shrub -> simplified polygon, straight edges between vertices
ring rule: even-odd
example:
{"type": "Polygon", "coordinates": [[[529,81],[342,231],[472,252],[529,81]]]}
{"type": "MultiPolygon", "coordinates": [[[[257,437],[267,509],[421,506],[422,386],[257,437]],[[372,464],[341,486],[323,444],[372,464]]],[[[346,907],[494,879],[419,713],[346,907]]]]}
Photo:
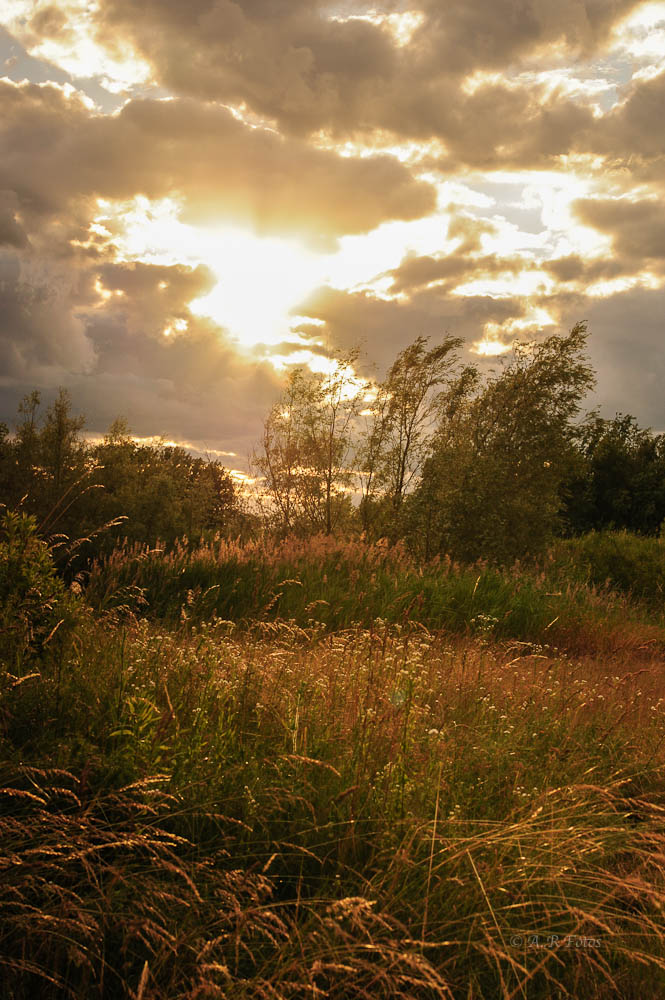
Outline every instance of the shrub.
{"type": "Polygon", "coordinates": [[[572,577],[595,586],[608,586],[643,602],[661,610],[665,596],[665,543],[664,539],[648,538],[625,531],[591,532],[578,538],[559,542],[554,551],[555,560],[568,577],[572,577]]]}
{"type": "Polygon", "coordinates": [[[8,667],[14,667],[48,652],[47,647],[57,648],[75,620],[78,601],[74,595],[68,592],[56,573],[48,545],[38,537],[35,518],[19,511],[5,511],[0,521],[0,657],[8,667]]]}

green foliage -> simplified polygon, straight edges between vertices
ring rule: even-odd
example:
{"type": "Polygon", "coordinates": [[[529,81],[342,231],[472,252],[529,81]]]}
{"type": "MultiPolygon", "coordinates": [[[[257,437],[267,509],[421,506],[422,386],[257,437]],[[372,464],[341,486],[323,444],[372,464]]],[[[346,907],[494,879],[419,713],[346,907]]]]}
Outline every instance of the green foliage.
{"type": "Polygon", "coordinates": [[[141,541],[173,543],[177,537],[201,538],[205,533],[227,532],[240,533],[245,524],[232,478],[220,463],[195,457],[182,448],[160,444],[139,444],[133,440],[125,421],[116,419],[102,443],[88,444],[82,439],[83,418],[72,414],[70,397],[63,389],[40,421],[40,394],[35,391],[19,405],[19,421],[13,438],[0,426],[0,500],[10,507],[21,503],[24,510],[35,516],[42,537],[60,536],[61,564],[71,559],[74,550],[86,559],[113,546],[119,534],[141,541]]]}
{"type": "Polygon", "coordinates": [[[44,534],[67,531],[75,521],[78,511],[75,504],[86,490],[89,470],[85,445],[80,434],[84,424],[84,418],[72,415],[70,395],[61,388],[57,397],[40,420],[41,395],[36,390],[23,399],[19,407],[15,437],[6,441],[0,453],[3,468],[0,473],[1,501],[12,508],[21,503],[27,512],[34,514],[44,534]]]}
{"type": "Polygon", "coordinates": [[[446,336],[442,343],[428,349],[428,339],[420,336],[399,354],[382,383],[377,386],[375,397],[369,405],[368,422],[359,447],[360,476],[362,489],[361,515],[364,530],[376,537],[383,535],[396,539],[401,532],[400,515],[404,499],[413,488],[421,472],[438,416],[459,390],[460,384],[469,387],[476,382],[476,371],[469,366],[460,376],[458,354],[463,343],[462,339],[446,336]]]}
{"type": "Polygon", "coordinates": [[[88,516],[94,523],[106,523],[118,517],[126,518],[121,530],[122,535],[132,540],[173,544],[178,537],[199,538],[206,532],[227,532],[239,529],[241,516],[235,489],[229,473],[217,462],[193,457],[185,449],[174,446],[136,444],[121,423],[115,422],[105,440],[91,451],[97,467],[93,479],[101,488],[89,499],[88,516]]]}
{"type": "Polygon", "coordinates": [[[640,601],[645,602],[655,610],[662,610],[665,602],[665,538],[645,538],[625,531],[619,532],[592,532],[577,538],[559,541],[553,549],[552,557],[568,579],[575,579],[598,586],[609,586],[640,601]]]}
{"type": "Polygon", "coordinates": [[[651,535],[657,534],[665,519],[665,435],[654,435],[651,431],[639,428],[632,416],[618,415],[610,421],[591,413],[576,432],[577,461],[561,487],[564,499],[563,520],[568,533],[579,534],[592,530],[625,529],[651,535]]]}
{"type": "Polygon", "coordinates": [[[272,408],[265,422],[260,446],[253,456],[253,465],[262,478],[262,498],[265,507],[264,519],[281,536],[289,533],[308,534],[343,530],[351,519],[352,511],[348,492],[353,476],[349,468],[353,426],[360,404],[360,393],[352,370],[358,355],[354,353],[346,357],[337,358],[331,371],[323,376],[298,368],[292,371],[280,400],[272,408]]]}
{"type": "Polygon", "coordinates": [[[0,656],[7,668],[14,669],[36,657],[57,650],[75,620],[76,600],[66,589],[56,574],[49,547],[37,535],[35,519],[21,511],[5,511],[0,519],[0,656]]]}
{"type": "Polygon", "coordinates": [[[418,489],[410,506],[411,538],[425,558],[441,553],[466,561],[484,559],[503,564],[544,551],[555,530],[559,514],[561,484],[573,455],[573,421],[594,378],[586,357],[586,326],[580,323],[565,337],[553,336],[538,344],[516,344],[511,361],[475,393],[467,392],[450,411],[444,412],[418,489]]]}
{"type": "Polygon", "coordinates": [[[358,540],[347,542],[323,536],[299,540],[288,539],[280,544],[255,542],[241,544],[220,540],[195,549],[182,544],[169,551],[124,545],[92,568],[86,597],[98,609],[122,606],[158,621],[197,623],[218,620],[238,622],[289,620],[299,627],[320,627],[330,632],[362,624],[368,628],[376,619],[394,623],[419,622],[432,629],[479,633],[552,643],[575,642],[577,633],[583,635],[582,644],[602,647],[604,635],[633,623],[643,641],[655,639],[662,644],[664,635],[643,625],[652,617],[646,609],[632,604],[625,595],[591,590],[577,572],[568,572],[561,560],[546,562],[544,570],[519,566],[502,569],[480,563],[466,566],[439,559],[421,567],[401,545],[371,544],[358,540]]]}
{"type": "Polygon", "coordinates": [[[40,455],[43,467],[51,485],[50,497],[53,504],[60,502],[67,488],[83,469],[84,447],[79,435],[85,424],[84,417],[74,417],[71,412],[71,397],[66,390],[60,389],[57,398],[47,412],[39,439],[40,455]]]}
{"type": "MultiPolygon", "coordinates": [[[[221,536],[237,523],[236,496],[226,470],[173,447],[139,445],[119,420],[99,446],[84,447],[64,393],[40,424],[38,393],[25,399],[15,439],[0,426],[0,482],[7,495],[27,484],[42,525],[84,529],[126,513],[131,538],[93,563],[86,594],[96,618],[63,586],[34,518],[20,511],[3,515],[0,541],[0,887],[0,1000],[223,998],[363,1000],[483,1000],[487,997],[631,999],[665,994],[665,728],[662,691],[664,542],[603,532],[560,542],[538,565],[510,564],[515,554],[539,552],[557,524],[561,499],[574,474],[600,479],[630,457],[626,483],[642,498],[653,496],[659,444],[631,423],[572,425],[590,377],[581,325],[568,336],[519,350],[502,372],[481,384],[473,370],[457,370],[453,339],[430,351],[422,337],[399,356],[378,398],[361,462],[367,478],[362,514],[371,535],[410,532],[410,546],[330,536],[351,523],[349,458],[357,412],[345,371],[321,380],[292,376],[287,408],[274,410],[266,426],[264,472],[284,538],[234,542],[221,536]]],[[[617,494],[597,492],[612,511],[628,509],[617,494]]]]}

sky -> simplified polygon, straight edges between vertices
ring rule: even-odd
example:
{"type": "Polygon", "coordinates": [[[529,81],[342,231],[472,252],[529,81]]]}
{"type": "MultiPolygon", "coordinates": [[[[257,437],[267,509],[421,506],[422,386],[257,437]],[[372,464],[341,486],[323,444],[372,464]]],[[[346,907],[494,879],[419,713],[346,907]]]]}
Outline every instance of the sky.
{"type": "Polygon", "coordinates": [[[12,425],[21,396],[37,387],[47,402],[64,385],[92,435],[102,435],[116,416],[124,416],[137,438],[159,435],[210,455],[241,472],[292,363],[324,371],[332,354],[361,347],[360,374],[379,376],[415,336],[464,338],[464,359],[494,366],[515,339],[539,339],[587,320],[598,387],[587,403],[608,416],[631,412],[642,425],[665,431],[665,0],[431,0],[331,3],[305,0],[4,0],[0,17],[0,419],[12,425]]]}

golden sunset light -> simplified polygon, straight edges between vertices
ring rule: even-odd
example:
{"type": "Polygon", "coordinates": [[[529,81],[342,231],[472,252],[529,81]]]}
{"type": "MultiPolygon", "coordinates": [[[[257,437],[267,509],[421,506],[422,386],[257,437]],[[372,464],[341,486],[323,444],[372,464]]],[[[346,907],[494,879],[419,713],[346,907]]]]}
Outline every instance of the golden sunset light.
{"type": "Polygon", "coordinates": [[[664,1000],[665,979],[665,0],[0,0],[0,1000],[664,1000]]]}
{"type": "MultiPolygon", "coordinates": [[[[665,2],[627,0],[600,6],[576,0],[568,16],[528,3],[529,16],[509,30],[502,3],[455,3],[444,13],[428,1],[416,6],[294,4],[277,12],[273,4],[201,0],[190,17],[172,0],[136,5],[126,0],[12,0],[4,7],[3,151],[0,209],[6,315],[21,316],[4,330],[8,408],[29,385],[66,384],[95,410],[88,418],[99,427],[111,409],[125,412],[134,430],[244,454],[292,365],[327,371],[335,354],[358,347],[379,373],[412,335],[462,337],[472,358],[506,353],[515,339],[530,339],[587,318],[609,410],[629,410],[640,370],[660,370],[663,268],[662,132],[665,2]],[[31,316],[21,303],[28,287],[34,288],[31,316]],[[629,364],[630,379],[614,377],[629,364]]],[[[644,421],[665,423],[658,393],[637,395],[644,421]]]]}

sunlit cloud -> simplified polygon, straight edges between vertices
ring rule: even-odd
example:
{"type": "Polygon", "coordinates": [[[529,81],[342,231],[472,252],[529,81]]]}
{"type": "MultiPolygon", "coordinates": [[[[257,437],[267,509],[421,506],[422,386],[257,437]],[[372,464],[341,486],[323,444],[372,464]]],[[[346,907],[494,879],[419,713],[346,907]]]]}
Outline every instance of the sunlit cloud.
{"type": "Polygon", "coordinates": [[[115,380],[129,364],[127,382],[139,411],[147,390],[170,408],[169,440],[184,419],[182,438],[192,450],[202,438],[201,389],[213,413],[224,384],[235,443],[273,400],[286,369],[295,364],[326,374],[333,354],[359,342],[382,371],[414,335],[459,334],[476,357],[501,357],[517,338],[541,335],[591,314],[612,318],[614,302],[661,312],[664,272],[659,207],[662,203],[661,81],[665,63],[665,2],[572,3],[562,11],[544,3],[527,3],[529,17],[508,25],[509,0],[416,7],[387,3],[320,5],[249,3],[204,3],[218,29],[206,35],[205,18],[175,4],[133,4],[131,0],[5,0],[2,21],[17,43],[5,68],[14,81],[22,79],[10,60],[19,59],[36,84],[6,85],[5,157],[0,194],[1,289],[8,288],[5,355],[23,377],[46,371],[93,373],[102,362],[115,380]],[[147,90],[162,100],[128,100],[147,90]],[[631,206],[629,217],[618,216],[614,204],[631,206]]]}
{"type": "MultiPolygon", "coordinates": [[[[527,269],[516,275],[507,275],[500,277],[492,277],[482,276],[458,285],[453,292],[458,296],[464,296],[487,295],[500,298],[508,298],[516,295],[528,297],[536,294],[550,291],[554,285],[553,280],[540,272],[529,269],[527,269]]],[[[526,260],[524,268],[529,268],[526,260]]]]}
{"type": "MultiPolygon", "coordinates": [[[[418,172],[422,161],[446,156],[446,145],[441,140],[433,139],[424,142],[420,141],[399,139],[394,134],[382,129],[375,129],[358,140],[348,138],[340,140],[337,136],[333,136],[324,130],[317,131],[311,136],[311,140],[318,148],[333,151],[338,155],[344,157],[366,158],[380,154],[389,155],[418,172]]],[[[422,179],[430,179],[430,175],[422,179]]],[[[434,175],[434,181],[439,179],[434,175]]]]}
{"type": "MultiPolygon", "coordinates": [[[[470,350],[485,357],[502,353],[520,332],[555,322],[536,300],[556,293],[556,280],[538,266],[549,259],[577,255],[589,260],[600,259],[611,253],[611,236],[581,223],[572,208],[577,199],[594,193],[596,182],[575,173],[502,171],[493,174],[490,194],[484,175],[470,175],[468,182],[439,181],[439,202],[447,206],[431,216],[410,222],[386,222],[368,234],[342,237],[335,252],[315,253],[299,240],[257,235],[247,228],[224,225],[193,226],[181,220],[182,203],[176,198],[150,200],[142,196],[127,202],[100,201],[91,232],[111,242],[118,260],[195,266],[203,263],[215,278],[213,289],[188,305],[193,316],[209,317],[229,332],[242,350],[265,349],[290,341],[292,347],[286,352],[266,351],[265,356],[277,371],[298,363],[318,372],[328,372],[330,343],[325,322],[298,314],[297,306],[321,285],[342,290],[365,290],[383,301],[408,303],[409,293],[392,289],[391,272],[410,256],[428,255],[443,259],[464,244],[466,229],[449,228],[455,212],[464,211],[466,218],[483,224],[477,234],[478,270],[447,283],[447,296],[460,299],[482,296],[510,300],[519,295],[524,301],[525,315],[497,327],[487,322],[470,350]],[[519,222],[524,211],[537,220],[536,231],[526,231],[519,222]],[[483,273],[482,257],[494,260],[492,273],[483,273]],[[504,189],[520,193],[507,199],[500,193],[504,189]],[[506,271],[501,272],[501,260],[506,259],[506,271]],[[305,323],[307,336],[298,331],[305,323]]],[[[599,280],[587,290],[590,295],[608,295],[634,286],[638,279],[599,280]]],[[[162,333],[167,340],[187,332],[186,320],[170,318],[162,333]]],[[[95,286],[103,301],[110,296],[108,290],[95,286]]]]}
{"type": "MultiPolygon", "coordinates": [[[[292,309],[317,287],[325,284],[340,288],[380,285],[380,274],[396,266],[407,252],[428,253],[452,245],[446,238],[448,213],[409,222],[385,223],[367,235],[342,237],[335,253],[315,253],[298,241],[255,235],[250,229],[221,225],[193,226],[180,221],[181,202],[174,198],[152,200],[139,196],[128,201],[97,200],[99,213],[89,230],[112,242],[117,261],[140,261],[161,265],[186,264],[194,266],[203,262],[216,278],[215,288],[189,306],[196,316],[209,316],[230,332],[243,348],[280,343],[299,322],[292,309]]],[[[318,356],[305,362],[320,366],[318,356]]],[[[166,337],[172,335],[175,329],[171,323],[166,337]]],[[[109,294],[100,288],[102,299],[109,294]]]]}
{"type": "Polygon", "coordinates": [[[637,275],[620,277],[610,280],[599,281],[593,282],[585,286],[585,293],[591,298],[605,298],[636,289],[658,290],[665,287],[665,277],[647,273],[637,275]]]}
{"type": "Polygon", "coordinates": [[[107,91],[119,94],[137,85],[151,81],[151,69],[147,62],[131,51],[124,40],[105,37],[103,43],[96,39],[96,23],[101,5],[95,0],[58,0],[57,5],[48,0],[6,0],[9,6],[6,16],[9,29],[33,56],[47,61],[61,68],[76,78],[98,78],[107,91]]]}
{"type": "Polygon", "coordinates": [[[425,16],[422,11],[413,10],[385,13],[373,9],[362,13],[346,15],[336,14],[330,15],[330,20],[345,23],[351,21],[364,21],[381,27],[388,31],[398,47],[403,47],[408,45],[417,29],[425,22],[425,16]]]}
{"type": "Polygon", "coordinates": [[[496,340],[490,340],[486,335],[483,339],[473,342],[471,349],[472,353],[482,357],[496,357],[506,353],[511,349],[510,345],[496,340]]]}
{"type": "Polygon", "coordinates": [[[628,55],[639,61],[649,61],[648,75],[656,75],[665,65],[665,3],[661,0],[656,0],[642,5],[630,14],[614,31],[614,51],[628,55]]]}

